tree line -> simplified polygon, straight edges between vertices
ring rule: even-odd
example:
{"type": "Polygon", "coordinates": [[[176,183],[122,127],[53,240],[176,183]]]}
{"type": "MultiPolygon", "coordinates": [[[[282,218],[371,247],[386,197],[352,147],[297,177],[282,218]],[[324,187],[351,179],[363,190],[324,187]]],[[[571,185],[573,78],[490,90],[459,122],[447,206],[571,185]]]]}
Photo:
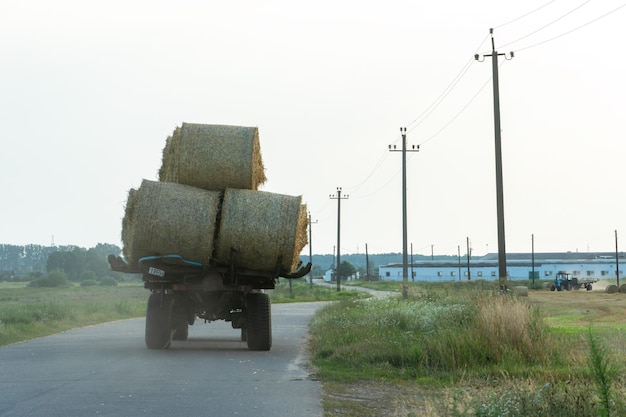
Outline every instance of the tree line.
{"type": "Polygon", "coordinates": [[[48,247],[37,245],[0,245],[0,281],[31,281],[36,286],[59,286],[70,281],[77,282],[88,282],[95,285],[103,281],[112,284],[124,278],[124,274],[111,271],[107,259],[108,254],[120,255],[121,250],[117,245],[101,243],[92,248],[88,249],[75,246],[48,247]]]}

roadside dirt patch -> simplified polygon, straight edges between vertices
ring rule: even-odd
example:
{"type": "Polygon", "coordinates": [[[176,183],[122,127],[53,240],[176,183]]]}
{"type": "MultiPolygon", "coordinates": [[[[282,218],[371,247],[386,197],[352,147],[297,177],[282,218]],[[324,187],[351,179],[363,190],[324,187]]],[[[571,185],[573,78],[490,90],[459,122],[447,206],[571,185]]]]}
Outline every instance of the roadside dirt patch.
{"type": "Polygon", "coordinates": [[[328,382],[323,384],[324,417],[373,417],[416,416],[429,415],[427,411],[429,407],[427,400],[430,396],[426,390],[420,389],[417,385],[404,382],[363,381],[352,383],[346,383],[328,382]]]}

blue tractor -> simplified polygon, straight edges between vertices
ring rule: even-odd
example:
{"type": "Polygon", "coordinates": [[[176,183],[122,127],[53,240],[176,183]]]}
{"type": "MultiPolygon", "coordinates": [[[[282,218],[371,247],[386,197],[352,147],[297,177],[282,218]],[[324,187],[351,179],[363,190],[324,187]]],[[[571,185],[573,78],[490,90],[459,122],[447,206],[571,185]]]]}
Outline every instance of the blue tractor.
{"type": "Polygon", "coordinates": [[[588,291],[592,291],[592,284],[598,281],[597,279],[581,279],[574,277],[570,274],[563,271],[559,271],[556,275],[554,282],[551,286],[551,291],[560,291],[567,290],[565,291],[578,290],[584,288],[588,291]]]}

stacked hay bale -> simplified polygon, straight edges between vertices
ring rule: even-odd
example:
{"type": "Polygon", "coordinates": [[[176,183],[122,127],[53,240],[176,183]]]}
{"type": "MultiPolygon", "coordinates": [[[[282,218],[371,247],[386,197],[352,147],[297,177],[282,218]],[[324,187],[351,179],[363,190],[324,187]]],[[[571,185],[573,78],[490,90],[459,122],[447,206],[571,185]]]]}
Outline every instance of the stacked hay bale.
{"type": "Polygon", "coordinates": [[[266,271],[282,270],[291,271],[297,267],[300,252],[307,242],[307,222],[306,207],[301,204],[301,197],[290,196],[266,192],[236,189],[227,189],[224,194],[218,235],[215,245],[215,258],[222,263],[227,263],[232,256],[238,266],[266,271]]]}
{"type": "Polygon", "coordinates": [[[183,123],[181,127],[176,128],[172,136],[168,137],[163,153],[162,166],[159,172],[160,181],[184,184],[204,189],[217,191],[231,188],[257,190],[266,180],[260,149],[258,129],[254,127],[248,127],[183,123]]]}
{"type": "Polygon", "coordinates": [[[220,192],[204,190],[180,184],[144,180],[138,190],[131,189],[128,195],[122,231],[122,236],[124,256],[129,264],[135,266],[140,258],[147,256],[173,254],[178,254],[185,258],[204,263],[211,261],[214,245],[214,239],[221,196],[220,192]]]}
{"type": "Polygon", "coordinates": [[[144,181],[140,190],[130,190],[123,223],[122,238],[124,246],[124,255],[130,265],[136,265],[137,260],[144,256],[168,254],[179,254],[185,258],[204,263],[228,264],[232,262],[238,267],[264,271],[292,272],[297,266],[300,252],[307,243],[307,224],[306,206],[302,204],[301,197],[258,191],[258,187],[266,181],[260,150],[258,128],[248,127],[182,123],[167,140],[159,173],[160,182],[144,181]]]}

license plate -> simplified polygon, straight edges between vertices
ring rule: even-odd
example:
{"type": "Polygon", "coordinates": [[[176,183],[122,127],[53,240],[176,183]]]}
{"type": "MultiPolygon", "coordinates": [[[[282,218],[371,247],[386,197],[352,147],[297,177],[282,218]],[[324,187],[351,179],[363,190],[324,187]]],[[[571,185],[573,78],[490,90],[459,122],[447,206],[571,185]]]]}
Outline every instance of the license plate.
{"type": "Polygon", "coordinates": [[[161,278],[165,276],[165,271],[157,268],[151,267],[148,269],[148,273],[151,275],[153,275],[161,278]]]}

